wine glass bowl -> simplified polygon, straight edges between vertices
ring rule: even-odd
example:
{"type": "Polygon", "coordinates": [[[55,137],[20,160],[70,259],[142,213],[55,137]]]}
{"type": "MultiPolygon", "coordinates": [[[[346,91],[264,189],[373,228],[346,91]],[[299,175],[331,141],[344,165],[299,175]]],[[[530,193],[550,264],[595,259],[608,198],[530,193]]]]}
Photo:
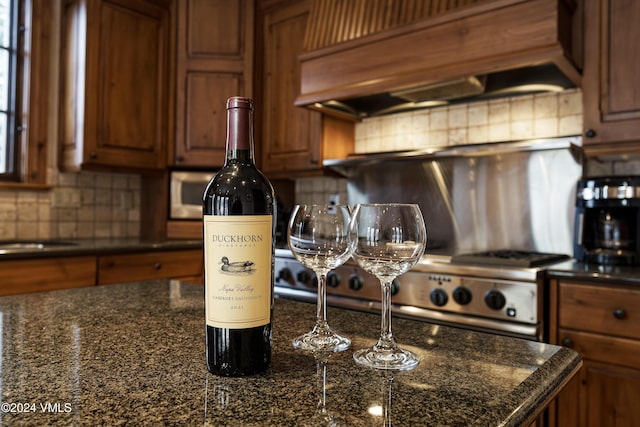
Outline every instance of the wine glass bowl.
{"type": "Polygon", "coordinates": [[[400,348],[393,337],[391,325],[391,286],[394,279],[405,273],[415,265],[423,254],[426,246],[426,229],[420,207],[414,204],[358,204],[353,213],[350,225],[350,239],[354,258],[363,269],[377,277],[381,284],[382,298],[382,316],[380,337],[373,347],[356,351],[353,356],[356,363],[372,368],[392,370],[413,370],[419,363],[419,357],[412,352],[400,348]]]}
{"type": "Polygon", "coordinates": [[[311,351],[337,352],[346,350],[350,344],[350,339],[335,332],[328,326],[326,310],[326,278],[329,271],[341,265],[349,259],[352,248],[349,238],[350,211],[347,205],[297,205],[292,212],[288,226],[288,243],[293,254],[304,266],[314,271],[318,279],[318,290],[316,323],[311,331],[294,339],[292,343],[295,348],[311,351]]]}

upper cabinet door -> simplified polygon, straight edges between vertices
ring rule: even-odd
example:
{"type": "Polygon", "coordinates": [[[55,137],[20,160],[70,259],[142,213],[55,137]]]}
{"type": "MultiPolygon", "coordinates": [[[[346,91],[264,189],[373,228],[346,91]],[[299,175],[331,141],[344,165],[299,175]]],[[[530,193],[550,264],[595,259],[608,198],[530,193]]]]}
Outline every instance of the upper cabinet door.
{"type": "Polygon", "coordinates": [[[638,80],[640,69],[640,30],[640,2],[633,0],[585,0],[585,62],[583,84],[585,148],[594,152],[619,152],[640,151],[640,84],[638,80]]]}
{"type": "Polygon", "coordinates": [[[303,50],[303,44],[310,3],[306,1],[295,2],[285,2],[277,7],[266,11],[263,18],[263,71],[262,80],[263,89],[262,126],[262,170],[271,177],[290,177],[292,173],[321,171],[321,113],[293,105],[300,92],[300,68],[298,56],[303,50]]]}
{"type": "Polygon", "coordinates": [[[170,2],[158,0],[74,0],[65,2],[63,13],[63,48],[61,110],[62,167],[66,169],[90,168],[161,169],[166,166],[166,154],[169,131],[170,47],[170,2]]]}
{"type": "Polygon", "coordinates": [[[177,56],[176,89],[176,138],[174,166],[218,167],[224,164],[226,127],[226,99],[232,96],[252,97],[254,13],[253,0],[179,0],[177,4],[177,56]]]}

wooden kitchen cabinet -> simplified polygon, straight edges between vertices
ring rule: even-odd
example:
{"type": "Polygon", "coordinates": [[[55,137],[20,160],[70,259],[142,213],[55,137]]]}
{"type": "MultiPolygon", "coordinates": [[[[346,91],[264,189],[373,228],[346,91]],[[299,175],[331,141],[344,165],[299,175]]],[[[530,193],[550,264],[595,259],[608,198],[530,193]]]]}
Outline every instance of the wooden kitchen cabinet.
{"type": "Polygon", "coordinates": [[[613,283],[596,284],[559,280],[551,280],[551,342],[571,347],[580,353],[584,362],[582,370],[551,405],[550,426],[598,426],[613,425],[621,427],[640,426],[640,357],[640,289],[629,288],[613,283]]]}
{"type": "Polygon", "coordinates": [[[260,19],[262,39],[261,54],[262,79],[261,84],[262,102],[260,108],[261,123],[259,141],[260,146],[261,170],[271,178],[288,178],[322,173],[322,160],[329,158],[341,158],[353,152],[354,136],[354,122],[331,117],[324,117],[320,112],[305,108],[293,106],[300,90],[300,70],[298,56],[303,50],[306,25],[310,7],[310,0],[302,1],[261,1],[260,19]]]}
{"type": "Polygon", "coordinates": [[[170,101],[172,66],[170,0],[67,0],[63,3],[62,18],[61,97],[60,113],[61,167],[66,170],[91,169],[109,169],[146,170],[163,169],[166,165],[166,156],[170,126],[170,101]]]}
{"type": "Polygon", "coordinates": [[[95,285],[96,273],[96,256],[78,256],[76,257],[61,257],[38,259],[26,259],[3,261],[0,265],[0,295],[10,295],[34,292],[89,286],[95,285]]]}
{"type": "Polygon", "coordinates": [[[177,279],[194,283],[203,283],[203,251],[199,249],[177,250],[115,254],[48,257],[33,259],[19,259],[0,261],[0,296],[90,286],[160,279],[177,279]]]}
{"type": "Polygon", "coordinates": [[[177,47],[176,98],[176,129],[174,166],[221,167],[225,160],[226,100],[232,96],[253,97],[254,15],[254,0],[186,0],[177,2],[177,47]]]}
{"type": "Polygon", "coordinates": [[[584,33],[585,51],[585,63],[583,75],[584,135],[583,144],[587,153],[602,154],[640,152],[640,83],[637,78],[640,68],[640,44],[634,42],[640,39],[640,2],[631,0],[620,1],[612,0],[585,0],[585,29],[584,33]]]}
{"type": "Polygon", "coordinates": [[[103,255],[98,258],[98,285],[113,284],[129,282],[169,278],[180,279],[202,283],[203,267],[203,250],[181,250],[179,251],[165,251],[131,254],[103,255]]]}

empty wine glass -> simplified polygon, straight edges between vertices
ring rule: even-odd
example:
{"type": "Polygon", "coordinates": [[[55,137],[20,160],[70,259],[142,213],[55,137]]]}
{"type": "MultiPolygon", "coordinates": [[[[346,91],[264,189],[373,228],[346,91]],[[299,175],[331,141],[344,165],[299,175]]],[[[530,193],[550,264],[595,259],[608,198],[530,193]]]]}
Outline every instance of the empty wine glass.
{"type": "Polygon", "coordinates": [[[393,370],[409,370],[415,368],[419,363],[418,355],[398,347],[392,334],[391,317],[391,286],[394,279],[408,271],[423,255],[426,244],[426,230],[422,214],[417,204],[358,204],[354,210],[350,226],[350,240],[354,249],[353,256],[361,267],[378,278],[381,284],[382,296],[382,316],[380,337],[374,347],[356,351],[353,356],[355,361],[359,364],[373,368],[393,370]]]}
{"type": "Polygon", "coordinates": [[[347,349],[351,343],[350,339],[336,333],[329,326],[327,320],[326,291],[326,278],[329,271],[343,264],[351,255],[351,246],[349,242],[349,233],[350,211],[347,205],[297,205],[291,215],[288,227],[288,237],[289,245],[294,255],[302,264],[316,273],[318,279],[316,324],[311,331],[293,340],[293,344],[295,348],[311,351],[342,351],[347,349]]]}

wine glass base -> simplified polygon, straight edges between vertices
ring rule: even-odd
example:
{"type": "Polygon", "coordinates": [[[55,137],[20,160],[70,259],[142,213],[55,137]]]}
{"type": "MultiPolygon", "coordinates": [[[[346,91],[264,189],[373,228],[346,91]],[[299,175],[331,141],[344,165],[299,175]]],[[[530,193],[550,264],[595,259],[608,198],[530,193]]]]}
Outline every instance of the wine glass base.
{"type": "Polygon", "coordinates": [[[338,352],[346,350],[351,345],[351,340],[336,333],[329,329],[315,329],[292,340],[293,348],[309,351],[334,352],[338,352]]]}
{"type": "Polygon", "coordinates": [[[420,361],[419,357],[412,352],[398,348],[384,349],[379,349],[372,347],[354,352],[353,357],[357,364],[371,368],[385,370],[402,370],[402,371],[415,369],[418,365],[420,361]]]}

